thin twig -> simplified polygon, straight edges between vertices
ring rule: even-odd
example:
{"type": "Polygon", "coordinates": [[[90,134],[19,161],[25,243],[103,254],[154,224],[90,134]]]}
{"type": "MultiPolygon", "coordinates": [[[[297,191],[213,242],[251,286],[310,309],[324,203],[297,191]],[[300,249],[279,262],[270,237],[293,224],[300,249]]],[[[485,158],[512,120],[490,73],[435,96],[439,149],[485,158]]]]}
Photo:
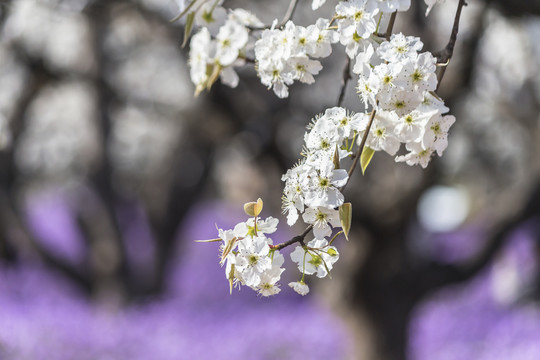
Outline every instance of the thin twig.
{"type": "Polygon", "coordinates": [[[436,54],[437,56],[437,63],[442,64],[438,73],[437,77],[438,79],[437,90],[445,73],[445,71],[453,55],[453,52],[457,37],[459,29],[459,25],[461,14],[462,8],[467,5],[466,0],[459,0],[459,1],[455,16],[452,31],[448,42],[445,48],[436,54]]]}
{"type": "Polygon", "coordinates": [[[302,245],[304,245],[304,239],[307,235],[312,230],[313,226],[314,225],[309,225],[304,231],[303,233],[294,237],[288,241],[277,245],[273,245],[269,247],[276,250],[280,250],[288,246],[298,242],[302,245]]]}
{"type": "Polygon", "coordinates": [[[395,22],[396,17],[397,15],[397,11],[396,11],[391,14],[391,15],[388,26],[387,25],[387,30],[384,36],[387,39],[385,40],[389,40],[392,33],[395,22]]]}
{"type": "Polygon", "coordinates": [[[368,135],[369,135],[372,124],[376,113],[376,109],[373,109],[367,126],[358,149],[354,156],[353,161],[350,168],[349,167],[348,175],[348,179],[346,183],[338,190],[343,191],[349,182],[352,175],[355,169],[363,151],[364,150],[368,135]]]}
{"type": "Polygon", "coordinates": [[[337,106],[341,106],[343,102],[347,85],[350,79],[351,79],[350,68],[351,61],[349,57],[347,55],[346,59],[347,58],[345,66],[343,71],[343,75],[342,79],[341,88],[337,103],[337,106]]]}
{"type": "Polygon", "coordinates": [[[386,32],[382,33],[383,32],[378,32],[374,33],[374,35],[380,38],[383,38],[387,40],[390,40],[390,36],[391,36],[395,21],[397,15],[397,11],[392,13],[390,18],[389,21],[386,32]]]}

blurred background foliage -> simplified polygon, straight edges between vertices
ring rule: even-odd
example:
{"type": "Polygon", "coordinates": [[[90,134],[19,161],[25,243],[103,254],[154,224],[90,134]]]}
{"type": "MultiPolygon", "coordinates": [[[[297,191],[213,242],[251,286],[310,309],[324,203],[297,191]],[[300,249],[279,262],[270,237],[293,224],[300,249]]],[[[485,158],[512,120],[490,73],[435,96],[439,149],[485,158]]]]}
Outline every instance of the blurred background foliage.
{"type": "MultiPolygon", "coordinates": [[[[312,283],[315,294],[301,300],[284,288],[278,299],[257,299],[246,291],[229,296],[215,246],[192,244],[195,239],[216,237],[214,222],[224,229],[243,219],[241,204],[262,197],[265,201],[264,216],[280,214],[281,176],[299,157],[306,125],[314,115],[337,103],[346,56],[336,45],[313,86],[293,85],[289,99],[279,100],[259,82],[252,67],[242,68],[240,85],[232,90],[217,83],[210,92],[194,98],[186,61],[188,49],[182,49],[183,25],[168,22],[178,11],[173,0],[4,0],[0,1],[0,346],[1,359],[143,359],[220,358],[483,359],[540,359],[540,177],[540,41],[540,1],[470,0],[463,13],[457,48],[438,92],[456,117],[445,156],[433,160],[427,170],[396,163],[388,156],[376,154],[365,176],[356,172],[344,196],[353,203],[353,227],[350,241],[337,243],[342,255],[331,279],[312,283]]],[[[422,37],[426,50],[440,51],[448,40],[457,1],[449,0],[435,7],[426,19],[424,1],[413,1],[410,12],[398,15],[395,30],[422,37]]],[[[283,16],[289,1],[229,1],[224,5],[249,9],[267,23],[283,16]]],[[[301,1],[293,20],[303,26],[331,13],[335,2],[329,0],[321,10],[312,13],[308,1],[301,1]]],[[[344,106],[354,111],[363,111],[352,82],[347,87],[344,106]]],[[[273,241],[285,241],[304,229],[282,226],[273,241]]]]}

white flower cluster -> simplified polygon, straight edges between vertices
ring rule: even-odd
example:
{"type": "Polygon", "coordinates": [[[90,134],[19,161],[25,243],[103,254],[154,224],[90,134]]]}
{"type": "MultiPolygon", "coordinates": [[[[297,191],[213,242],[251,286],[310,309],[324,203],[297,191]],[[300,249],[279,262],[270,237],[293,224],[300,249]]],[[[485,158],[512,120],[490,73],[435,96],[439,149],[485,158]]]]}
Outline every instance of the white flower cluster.
{"type": "Polygon", "coordinates": [[[382,150],[391,155],[395,155],[403,142],[409,152],[406,156],[397,156],[396,161],[400,162],[404,161],[411,165],[420,164],[425,169],[434,151],[441,156],[447,145],[447,136],[449,128],[456,119],[452,116],[441,116],[449,110],[433,93],[437,86],[436,67],[436,60],[430,52],[419,53],[423,46],[419,38],[404,35],[400,33],[392,35],[390,41],[384,41],[376,49],[370,44],[357,56],[353,72],[359,75],[357,91],[366,108],[370,105],[377,112],[367,140],[366,146],[376,151],[382,150]]]}
{"type": "MultiPolygon", "coordinates": [[[[299,294],[306,295],[310,289],[304,281],[305,275],[327,276],[340,255],[332,243],[341,232],[348,236],[351,219],[351,204],[345,204],[341,191],[350,178],[348,172],[340,167],[340,161],[351,155],[354,145],[366,141],[360,161],[364,170],[374,152],[382,150],[395,156],[403,143],[408,153],[396,157],[394,161],[427,167],[433,152],[441,156],[446,147],[449,128],[456,121],[452,115],[443,115],[449,110],[434,92],[437,88],[436,59],[430,52],[421,52],[423,45],[419,38],[394,33],[387,42],[380,34],[380,27],[393,13],[410,9],[411,0],[346,0],[337,2],[332,20],[322,19],[306,27],[296,25],[291,21],[278,28],[276,22],[256,35],[260,36],[253,46],[249,45],[250,29],[263,27],[254,15],[240,9],[228,12],[220,7],[222,0],[193,0],[199,7],[191,12],[196,24],[207,24],[192,38],[190,55],[191,77],[199,92],[211,86],[220,75],[223,82],[234,87],[239,81],[233,67],[244,63],[248,50],[254,50],[255,67],[261,82],[281,98],[288,97],[288,87],[296,81],[311,84],[323,67],[317,59],[330,56],[333,43],[342,43],[349,58],[355,59],[353,72],[358,75],[357,92],[366,109],[371,108],[371,113],[353,113],[341,107],[329,108],[309,125],[304,137],[303,159],[284,174],[283,209],[289,226],[295,224],[301,215],[304,222],[311,225],[314,239],[304,244],[305,233],[298,239],[276,246],[266,235],[275,232],[278,220],[271,218],[260,220],[258,216],[262,208],[262,200],[244,205],[244,209],[251,218],[229,230],[219,229],[219,239],[209,240],[222,242],[221,264],[226,264],[226,275],[231,287],[244,284],[266,297],[281,292],[277,284],[283,271],[284,258],[277,250],[298,242],[290,257],[302,274],[301,280],[288,285],[299,294]]],[[[312,0],[313,10],[322,6],[327,0],[312,0]]],[[[438,0],[425,0],[429,10],[438,0]]]]}
{"type": "Polygon", "coordinates": [[[255,217],[249,219],[245,222],[238,223],[232,230],[226,230],[218,229],[220,238],[223,242],[221,247],[222,253],[221,264],[226,264],[226,276],[231,285],[245,285],[265,296],[275,295],[281,291],[277,283],[280,279],[283,270],[284,257],[277,250],[271,249],[272,240],[265,235],[273,233],[277,230],[278,219],[270,217],[264,220],[255,217]]]}
{"type": "Polygon", "coordinates": [[[331,234],[329,225],[338,226],[339,220],[338,213],[335,209],[344,203],[344,198],[339,189],[346,184],[348,177],[347,170],[336,168],[336,160],[340,160],[351,154],[349,146],[352,147],[354,139],[358,133],[365,130],[367,123],[367,116],[363,113],[353,114],[340,107],[335,107],[326,110],[324,114],[318,116],[310,126],[304,137],[305,142],[304,159],[281,177],[285,183],[283,199],[283,209],[287,216],[287,223],[291,226],[296,222],[299,216],[298,212],[303,213],[303,218],[306,223],[312,224],[315,237],[320,239],[331,234]]]}
{"type": "MultiPolygon", "coordinates": [[[[324,114],[317,116],[304,136],[305,142],[304,159],[284,175],[281,180],[285,182],[283,201],[283,210],[287,215],[287,223],[291,226],[297,221],[300,212],[304,222],[313,226],[314,239],[305,246],[297,246],[291,255],[291,259],[297,263],[300,273],[310,275],[315,274],[321,278],[326,276],[340,256],[335,247],[331,246],[326,238],[332,234],[332,230],[341,226],[338,209],[344,202],[344,198],[340,190],[348,181],[348,175],[346,170],[338,168],[339,161],[351,154],[351,149],[358,135],[366,129],[368,119],[366,114],[362,113],[354,114],[340,107],[335,107],[326,110],[324,114]]],[[[298,292],[302,293],[306,286],[301,279],[301,283],[293,283],[289,285],[298,292]]]]}
{"type": "Polygon", "coordinates": [[[346,47],[346,52],[350,58],[354,58],[358,51],[372,41],[370,38],[377,30],[382,16],[397,11],[405,11],[409,9],[410,5],[410,0],[351,0],[338,3],[335,9],[335,19],[337,19],[337,29],[340,43],[346,47]]]}
{"type": "Polygon", "coordinates": [[[207,27],[202,27],[199,32],[191,38],[189,60],[191,78],[196,87],[196,95],[206,88],[209,89],[219,76],[223,83],[231,87],[236,87],[239,79],[233,67],[244,65],[244,56],[250,40],[248,26],[261,26],[262,24],[256,16],[243,9],[232,10],[226,17],[226,9],[206,3],[196,13],[194,23],[207,24],[207,27]],[[211,6],[207,10],[206,6],[211,6]]]}
{"type": "MultiPolygon", "coordinates": [[[[314,59],[328,57],[332,51],[331,44],[338,42],[345,46],[346,52],[351,59],[370,44],[375,44],[380,38],[375,36],[384,15],[387,19],[391,13],[405,11],[410,7],[411,0],[349,0],[337,2],[332,20],[319,18],[316,23],[305,27],[296,25],[290,20],[281,28],[277,28],[277,19],[270,28],[257,35],[258,39],[255,43],[255,55],[256,69],[263,85],[273,89],[277,97],[284,98],[288,96],[288,88],[295,80],[309,84],[315,82],[314,78],[322,69],[321,63],[314,59]]],[[[191,78],[196,87],[196,94],[211,87],[218,77],[228,86],[236,87],[239,79],[233,67],[245,64],[247,50],[252,48],[250,41],[250,28],[262,28],[263,24],[255,15],[243,9],[227,10],[222,7],[223,0],[194,0],[188,4],[185,0],[177,0],[180,9],[184,11],[191,10],[192,24],[202,27],[191,39],[189,61],[191,78]]],[[[312,5],[313,11],[322,6],[326,0],[313,0],[312,5]]],[[[437,0],[425,0],[429,7],[428,12],[437,0]]]]}
{"type": "Polygon", "coordinates": [[[271,29],[263,30],[261,37],[255,44],[255,50],[256,68],[262,83],[273,90],[278,97],[283,98],[288,97],[288,87],[296,80],[310,85],[315,81],[313,75],[317,75],[322,68],[321,62],[311,59],[328,57],[332,51],[331,44],[337,42],[337,35],[334,31],[328,30],[329,21],[325,19],[318,19],[316,24],[306,27],[294,25],[292,21],[287,22],[283,29],[275,29],[275,21],[271,29]]]}

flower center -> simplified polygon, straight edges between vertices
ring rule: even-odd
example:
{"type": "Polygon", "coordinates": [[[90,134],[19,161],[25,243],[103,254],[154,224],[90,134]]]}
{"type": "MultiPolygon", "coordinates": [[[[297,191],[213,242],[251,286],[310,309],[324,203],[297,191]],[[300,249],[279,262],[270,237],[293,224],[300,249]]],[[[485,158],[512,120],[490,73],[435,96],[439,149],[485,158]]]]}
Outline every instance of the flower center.
{"type": "Polygon", "coordinates": [[[405,107],[405,102],[403,100],[399,100],[394,103],[395,108],[400,109],[405,107]]]}
{"type": "Polygon", "coordinates": [[[316,255],[311,255],[310,253],[311,257],[311,260],[307,262],[309,263],[316,267],[320,266],[322,263],[322,258],[320,256],[316,255]]]}
{"type": "Polygon", "coordinates": [[[319,180],[319,186],[322,188],[326,188],[328,187],[330,182],[329,181],[327,178],[324,178],[320,177],[319,180]]]}
{"type": "Polygon", "coordinates": [[[413,82],[417,82],[422,80],[423,78],[423,74],[417,69],[411,76],[413,80],[413,82]]]}
{"type": "Polygon", "coordinates": [[[326,218],[326,214],[323,213],[319,211],[316,215],[317,222],[318,221],[324,221],[326,218]]]}
{"type": "Polygon", "coordinates": [[[202,16],[202,19],[207,23],[213,23],[215,20],[212,15],[212,12],[209,12],[205,11],[202,16]]]}
{"type": "Polygon", "coordinates": [[[405,122],[410,125],[414,123],[414,119],[411,115],[407,115],[405,118],[405,122]]]}
{"type": "Polygon", "coordinates": [[[253,266],[257,264],[259,257],[256,255],[253,254],[249,256],[248,261],[251,266],[253,266]]]}

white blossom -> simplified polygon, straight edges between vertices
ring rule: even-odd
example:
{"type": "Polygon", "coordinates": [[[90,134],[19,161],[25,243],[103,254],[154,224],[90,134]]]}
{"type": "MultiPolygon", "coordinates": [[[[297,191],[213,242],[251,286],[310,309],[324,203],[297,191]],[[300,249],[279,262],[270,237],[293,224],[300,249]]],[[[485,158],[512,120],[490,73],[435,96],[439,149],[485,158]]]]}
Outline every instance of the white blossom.
{"type": "Polygon", "coordinates": [[[307,284],[304,283],[306,282],[300,281],[296,282],[290,282],[288,285],[297,293],[303,296],[307,295],[309,292],[309,288],[307,284]]]}
{"type": "Polygon", "coordinates": [[[311,59],[331,55],[331,42],[336,40],[332,30],[326,29],[329,20],[319,19],[316,24],[307,28],[295,25],[292,21],[288,21],[282,30],[273,28],[262,31],[260,39],[255,42],[255,56],[257,72],[263,84],[272,89],[278,97],[283,98],[288,96],[288,88],[295,80],[309,84],[315,81],[314,75],[318,74],[323,67],[319,61],[311,59]]]}
{"type": "Polygon", "coordinates": [[[197,7],[195,11],[195,17],[194,19],[195,25],[208,29],[209,33],[214,36],[217,34],[221,26],[224,24],[227,17],[227,11],[222,7],[218,5],[224,2],[221,0],[219,2],[216,6],[213,1],[204,0],[204,3],[197,7]]]}
{"type": "Polygon", "coordinates": [[[306,249],[298,245],[291,254],[291,260],[296,263],[297,263],[299,271],[304,274],[311,275],[316,274],[317,277],[322,278],[326,276],[329,270],[332,270],[334,264],[339,258],[339,254],[334,246],[328,246],[328,241],[325,239],[314,239],[308,243],[306,249]]]}
{"type": "Polygon", "coordinates": [[[396,157],[395,162],[405,162],[411,166],[419,164],[424,168],[426,168],[431,158],[432,152],[433,154],[433,149],[429,148],[424,148],[421,143],[411,142],[406,145],[407,150],[409,150],[409,153],[405,155],[396,157]]]}
{"type": "Polygon", "coordinates": [[[230,11],[229,18],[245,26],[257,27],[261,27],[264,25],[258,17],[254,14],[246,10],[241,8],[237,8],[230,11]]]}
{"type": "Polygon", "coordinates": [[[230,19],[220,28],[216,38],[216,51],[215,60],[221,64],[219,65],[226,66],[231,65],[237,59],[240,52],[248,42],[248,32],[246,27],[235,21],[230,19]]]}
{"type": "Polygon", "coordinates": [[[392,34],[389,41],[382,42],[377,50],[377,54],[384,60],[393,63],[416,57],[417,53],[422,49],[423,45],[419,37],[407,36],[401,33],[392,34]]]}
{"type": "Polygon", "coordinates": [[[308,208],[303,215],[303,219],[305,223],[313,225],[313,233],[316,238],[323,238],[331,235],[332,231],[329,225],[335,228],[340,226],[339,214],[337,210],[325,208],[326,207],[318,207],[314,208],[308,208]]]}
{"type": "Polygon", "coordinates": [[[400,146],[400,142],[395,135],[394,129],[395,125],[395,114],[387,112],[378,112],[375,118],[372,126],[370,130],[370,135],[367,139],[366,145],[376,151],[382,150],[391,155],[395,155],[400,146]]]}
{"type": "Polygon", "coordinates": [[[212,61],[215,45],[211,41],[210,33],[207,28],[202,28],[199,32],[192,37],[190,45],[189,62],[191,79],[199,91],[203,89],[208,79],[207,67],[208,63],[212,61]]]}
{"type": "Polygon", "coordinates": [[[432,148],[436,151],[439,156],[442,156],[443,151],[445,150],[448,144],[448,133],[449,129],[455,121],[455,117],[451,115],[442,116],[439,112],[438,114],[433,115],[427,124],[426,128],[426,132],[423,139],[423,144],[425,148],[432,148]]]}
{"type": "Polygon", "coordinates": [[[395,127],[395,134],[401,142],[407,143],[410,142],[416,142],[420,141],[424,134],[426,125],[429,120],[433,114],[433,112],[423,112],[416,110],[399,118],[395,127]]]}

